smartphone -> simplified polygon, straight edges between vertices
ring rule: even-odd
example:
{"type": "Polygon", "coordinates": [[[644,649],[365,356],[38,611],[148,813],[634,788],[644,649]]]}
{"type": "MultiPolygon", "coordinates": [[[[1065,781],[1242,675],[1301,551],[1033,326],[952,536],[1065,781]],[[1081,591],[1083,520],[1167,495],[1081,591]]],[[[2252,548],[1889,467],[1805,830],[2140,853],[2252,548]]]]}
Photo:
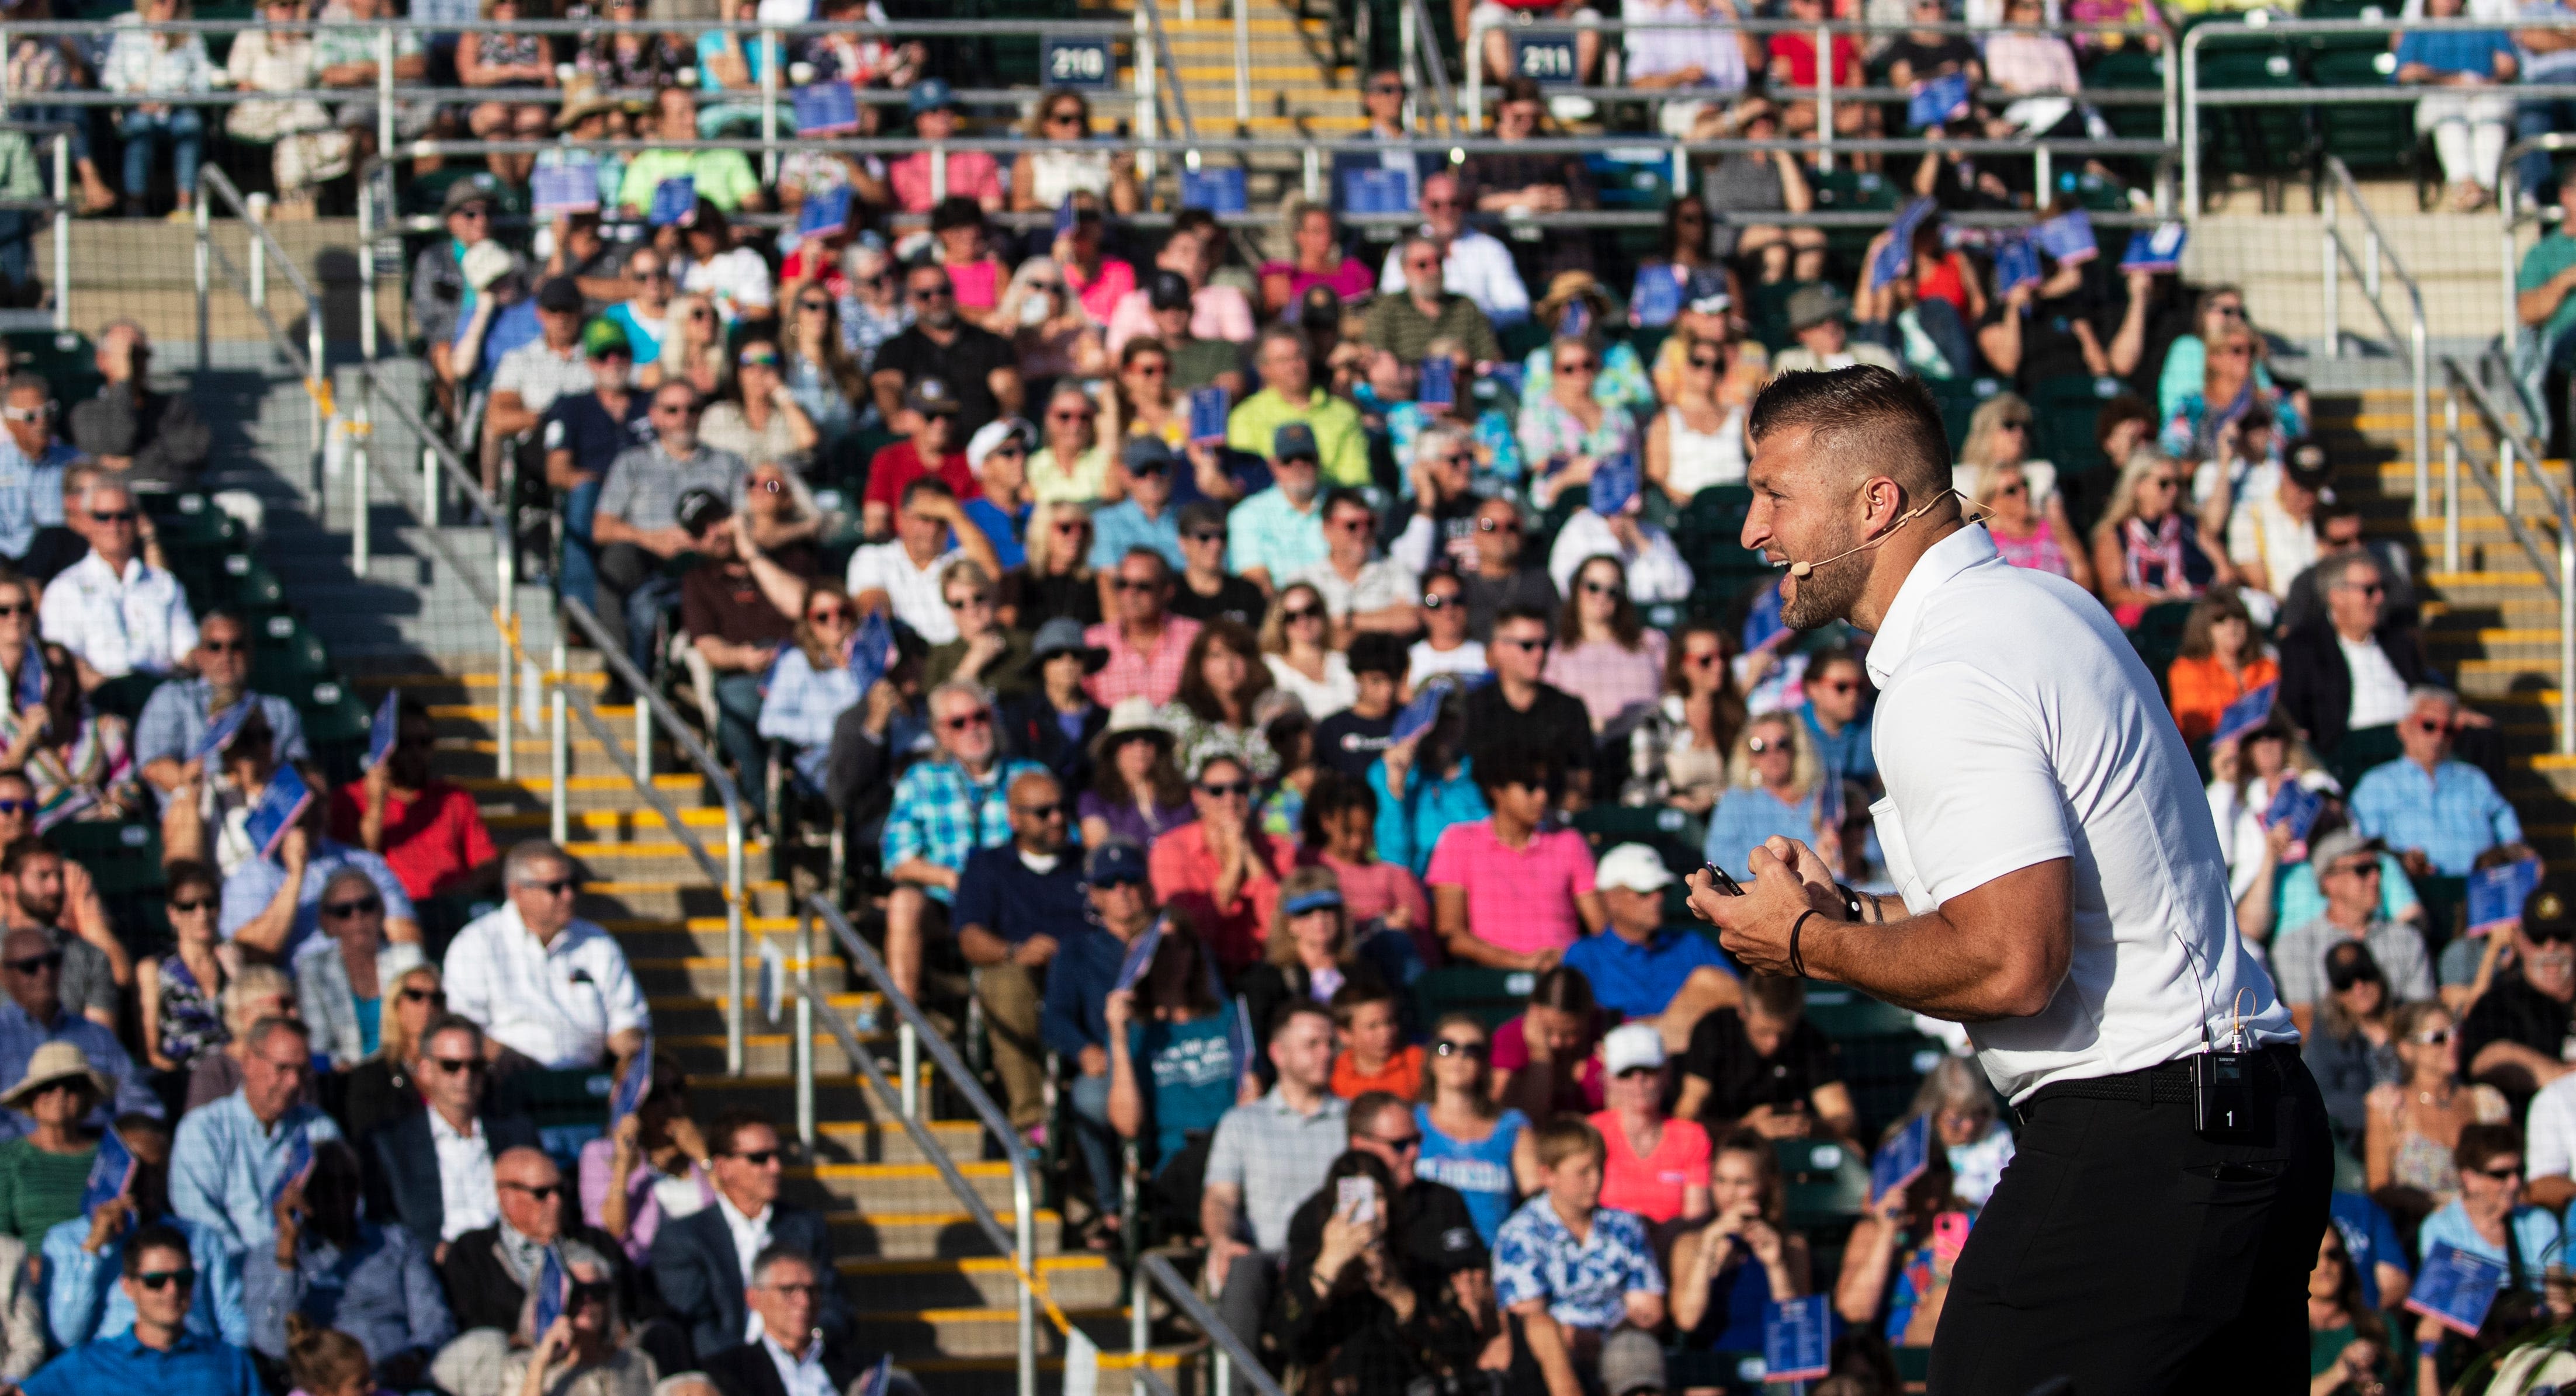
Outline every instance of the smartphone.
{"type": "Polygon", "coordinates": [[[1722,896],[1745,896],[1744,890],[1726,871],[1714,863],[1704,863],[1704,870],[1710,874],[1715,888],[1722,896]]]}
{"type": "Polygon", "coordinates": [[[1967,1239],[1970,1229],[1970,1219],[1966,1213],[1957,1211],[1946,1211],[1937,1216],[1934,1223],[1931,1243],[1937,1257],[1947,1262],[1955,1262],[1967,1239]]]}
{"type": "Polygon", "coordinates": [[[1374,1180],[1366,1177],[1354,1176],[1342,1178],[1338,1183],[1336,1210],[1345,1214],[1353,1224],[1363,1224],[1376,1220],[1378,1191],[1374,1180]]]}

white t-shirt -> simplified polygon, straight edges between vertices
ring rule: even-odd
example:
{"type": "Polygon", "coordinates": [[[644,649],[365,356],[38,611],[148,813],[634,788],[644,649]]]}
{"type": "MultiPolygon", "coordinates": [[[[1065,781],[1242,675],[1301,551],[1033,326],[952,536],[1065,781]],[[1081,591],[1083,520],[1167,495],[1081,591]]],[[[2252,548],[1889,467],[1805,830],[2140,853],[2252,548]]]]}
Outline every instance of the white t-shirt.
{"type": "Polygon", "coordinates": [[[2570,1074],[2550,1084],[2533,1097],[2529,1107],[2526,1128],[2526,1174],[2533,1179],[2576,1174],[2576,1074],[2570,1074]]]}
{"type": "Polygon", "coordinates": [[[774,284],[767,266],[758,253],[747,247],[737,247],[704,262],[689,261],[683,267],[681,285],[685,292],[708,295],[715,303],[719,313],[729,324],[741,318],[745,308],[774,306],[774,284]]]}
{"type": "Polygon", "coordinates": [[[1469,639],[1450,651],[1436,650],[1427,639],[1414,642],[1408,653],[1408,682],[1417,688],[1428,678],[1445,673],[1475,677],[1487,672],[1488,664],[1483,643],[1469,639]]]}
{"type": "Polygon", "coordinates": [[[925,642],[935,646],[957,639],[958,629],[943,597],[939,580],[950,563],[963,556],[962,550],[953,548],[924,567],[914,567],[900,539],[858,548],[849,562],[846,583],[854,598],[869,590],[883,590],[889,598],[895,617],[910,626],[925,642]]]}
{"type": "Polygon", "coordinates": [[[1871,808],[1889,876],[1915,915],[2017,870],[2061,857],[2072,861],[2072,951],[2067,976],[2037,1016],[1969,1025],[1969,1035],[1994,1086],[2016,1103],[2051,1081],[2120,1074],[2187,1055],[2226,1029],[2230,1004],[2240,1004],[2255,1043],[2295,1043],[2299,1037],[2268,976],[2237,935],[2224,858],[2192,760],[2140,658],[2095,599],[2063,578],[2006,565],[1983,528],[1964,528],[1927,550],[1902,585],[1865,660],[1882,693],[1873,721],[1873,748],[1888,794],[1871,808]]]}
{"type": "Polygon", "coordinates": [[[2407,686],[2374,638],[2356,643],[2337,635],[2337,642],[2345,658],[2351,677],[2351,699],[2346,730],[2395,725],[2411,711],[2407,686]]]}

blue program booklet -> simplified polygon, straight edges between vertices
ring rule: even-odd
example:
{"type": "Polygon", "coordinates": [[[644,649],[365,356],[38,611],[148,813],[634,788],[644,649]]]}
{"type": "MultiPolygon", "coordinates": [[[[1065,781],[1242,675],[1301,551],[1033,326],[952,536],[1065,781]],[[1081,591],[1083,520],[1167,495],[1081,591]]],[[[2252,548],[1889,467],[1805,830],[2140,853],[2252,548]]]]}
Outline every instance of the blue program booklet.
{"type": "Polygon", "coordinates": [[[1882,246],[1872,268],[1872,285],[1885,286],[1903,277],[1911,266],[1913,244],[1916,232],[1937,207],[1932,199],[1919,197],[1906,204],[1890,227],[1888,239],[1882,246]]]}
{"type": "Polygon", "coordinates": [[[399,724],[399,692],[388,692],[371,719],[369,743],[363,769],[372,769],[385,761],[396,744],[399,724]]]}
{"type": "Polygon", "coordinates": [[[1379,167],[1347,169],[1343,177],[1344,209],[1349,214],[1404,214],[1413,212],[1416,204],[1412,171],[1379,167]]]}
{"type": "Polygon", "coordinates": [[[308,1132],[299,1128],[289,1145],[284,1166],[269,1188],[266,1200],[267,1207],[273,1211],[278,1201],[292,1187],[301,1185],[311,1172],[313,1164],[313,1150],[308,1132]]]}
{"type": "Polygon", "coordinates": [[[1228,390],[1220,386],[1209,386],[1191,390],[1188,402],[1188,422],[1189,440],[1192,444],[1222,442],[1227,439],[1231,405],[1228,390]]]}
{"type": "Polygon", "coordinates": [[[2304,842],[2324,807],[2324,798],[2294,780],[2284,786],[2268,808],[2262,821],[2267,828],[2274,825],[2287,824],[2293,842],[2304,842]]]}
{"type": "Polygon", "coordinates": [[[678,225],[693,216],[697,201],[693,176],[681,176],[663,180],[655,187],[647,214],[648,225],[655,227],[678,225]]]}
{"type": "Polygon", "coordinates": [[[1643,268],[1637,278],[1629,307],[1629,320],[1633,327],[1661,327],[1671,324],[1681,312],[1684,302],[1683,285],[1688,272],[1665,264],[1643,268]]]}
{"type": "Polygon", "coordinates": [[[1766,1301],[1763,1324],[1764,1381],[1783,1382],[1821,1378],[1831,1371],[1832,1316],[1826,1295],[1814,1295],[1790,1301],[1766,1301]]]}
{"type": "Polygon", "coordinates": [[[1390,741],[1399,743],[1414,739],[1430,729],[1437,720],[1443,703],[1456,686],[1456,680],[1450,675],[1438,675],[1426,681],[1398,714],[1390,733],[1390,741]]]}
{"type": "Polygon", "coordinates": [[[2467,935],[2484,936],[2514,923],[2520,917],[2522,905],[2542,876],[2542,864],[2536,859],[2526,859],[2473,871],[2467,880],[2467,935]]]}
{"type": "Polygon", "coordinates": [[[2021,237],[2006,237],[1995,246],[1993,268],[1996,296],[2003,296],[2024,285],[2036,285],[2041,279],[2038,255],[2029,239],[2021,237]]]}
{"type": "Polygon", "coordinates": [[[1113,986],[1113,990],[1132,990],[1149,970],[1164,935],[1166,918],[1158,916],[1128,949],[1113,986]]]}
{"type": "Polygon", "coordinates": [[[1637,497],[1641,483],[1641,469],[1634,457],[1623,453],[1606,458],[1597,463],[1589,480],[1587,503],[1592,511],[1604,518],[1615,517],[1637,497]]]}
{"type": "Polygon", "coordinates": [[[862,697],[882,679],[891,666],[893,641],[890,623],[883,611],[872,611],[863,617],[853,638],[847,666],[862,697]]]}
{"type": "Polygon", "coordinates": [[[2275,680],[2248,691],[2224,709],[2211,738],[2212,743],[2234,741],[2263,727],[2270,717],[2277,696],[2278,684],[2275,680]]]}
{"type": "Polygon", "coordinates": [[[2429,1248],[2403,1308],[2429,1318],[2463,1335],[2475,1337],[2508,1275],[2505,1265],[2437,1241],[2429,1248]]]}
{"type": "Polygon", "coordinates": [[[825,137],[849,134],[858,131],[860,123],[854,89],[846,82],[824,81],[797,88],[793,94],[795,132],[802,137],[825,137]]]}
{"type": "Polygon", "coordinates": [[[1064,238],[1073,232],[1078,222],[1078,213],[1073,193],[1068,193],[1056,208],[1052,225],[1052,237],[1056,239],[1064,238]]]}
{"type": "Polygon", "coordinates": [[[532,173],[532,204],[535,215],[542,219],[596,211],[600,208],[597,171],[589,165],[565,164],[538,167],[532,173]]]}
{"type": "Polygon", "coordinates": [[[2171,272],[2178,270],[2181,256],[2188,240],[2188,228],[2178,221],[2134,231],[2119,265],[2125,271],[2171,272]]]}
{"type": "Polygon", "coordinates": [[[31,645],[24,651],[15,687],[13,709],[18,713],[45,705],[47,680],[44,656],[39,646],[31,645]]]}
{"type": "MultiPolygon", "coordinates": [[[[1456,406],[1456,361],[1443,354],[1427,357],[1420,363],[1417,401],[1422,407],[1448,409],[1456,406]]],[[[1652,275],[1640,279],[1642,285],[1666,279],[1652,275]]]]}
{"type": "Polygon", "coordinates": [[[2061,264],[2080,263],[2097,255],[2099,250],[2097,239],[2087,214],[2080,208],[2038,223],[2032,230],[2032,236],[2042,251],[2061,264]]]}
{"type": "Polygon", "coordinates": [[[1927,1170],[1932,1143],[1930,1114],[1918,1114],[1901,1131],[1880,1148],[1872,1161],[1868,1197],[1873,1207],[1890,1193],[1907,1187],[1927,1170]]]}
{"type": "Polygon", "coordinates": [[[881,1356],[877,1363],[853,1385],[852,1396],[886,1396],[891,1384],[892,1357],[890,1352],[881,1356]]]}
{"type": "Polygon", "coordinates": [[[112,1128],[102,1133],[81,1201],[81,1212],[84,1217],[94,1216],[100,1205],[125,1195],[136,1170],[136,1160],[112,1128]]]}
{"type": "Polygon", "coordinates": [[[852,198],[852,190],[845,185],[809,194],[799,208],[796,235],[800,239],[837,236],[848,231],[852,198]]]}
{"type": "Polygon", "coordinates": [[[226,748],[254,709],[254,700],[246,696],[229,709],[211,718],[204,732],[188,754],[188,761],[195,762],[226,748]]]}
{"type": "Polygon", "coordinates": [[[1232,1001],[1233,1016],[1228,1026],[1230,1047],[1237,1081],[1255,1071],[1255,1057],[1250,1015],[1245,999],[1238,994],[1232,1001]]]}
{"type": "Polygon", "coordinates": [[[1237,166],[1198,170],[1181,170],[1179,207],[1204,209],[1218,215],[1244,214],[1248,208],[1248,193],[1245,171],[1237,166]]]}
{"type": "Polygon", "coordinates": [[[629,1062],[626,1070],[616,1083],[611,1093],[609,1127],[612,1134],[617,1126],[625,1117],[634,1113],[649,1096],[652,1073],[653,1044],[648,1036],[629,1062]]]}
{"type": "Polygon", "coordinates": [[[1965,115],[1970,99],[1969,77],[1962,71],[1937,77],[1916,84],[1909,98],[1907,116],[1909,126],[1919,128],[1945,124],[1965,115]]]}
{"type": "Polygon", "coordinates": [[[281,764],[275,770],[258,800],[249,811],[245,833],[260,856],[274,861],[284,834],[296,824],[312,801],[313,794],[293,764],[281,764]]]}

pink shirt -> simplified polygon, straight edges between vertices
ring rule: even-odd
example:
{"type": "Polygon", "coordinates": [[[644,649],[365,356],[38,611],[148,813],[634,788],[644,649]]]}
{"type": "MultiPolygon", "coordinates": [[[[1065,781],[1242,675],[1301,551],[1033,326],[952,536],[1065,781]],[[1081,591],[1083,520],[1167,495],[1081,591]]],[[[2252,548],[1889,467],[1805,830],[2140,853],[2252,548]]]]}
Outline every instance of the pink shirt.
{"type": "Polygon", "coordinates": [[[1123,259],[1103,258],[1100,273],[1095,279],[1084,283],[1079,265],[1068,260],[1059,268],[1068,285],[1076,290],[1078,299],[1084,310],[1093,320],[1106,324],[1122,299],[1134,291],[1137,285],[1135,268],[1123,259]]]}
{"type": "Polygon", "coordinates": [[[1219,871],[1217,861],[1208,851],[1204,825],[1194,822],[1166,833],[1156,840],[1148,858],[1153,887],[1161,902],[1188,915],[1203,942],[1211,949],[1229,980],[1260,958],[1278,891],[1278,880],[1293,866],[1294,845],[1278,836],[1252,831],[1258,856],[1230,902],[1218,904],[1213,893],[1219,871]]]}
{"type": "Polygon", "coordinates": [[[1478,939],[1506,951],[1525,953],[1570,947],[1583,934],[1574,899],[1595,890],[1593,858],[1582,835],[1570,829],[1534,832],[1524,847],[1513,849],[1499,841],[1490,818],[1452,825],[1441,834],[1424,878],[1429,887],[1458,886],[1467,891],[1469,932],[1478,939]]]}
{"type": "Polygon", "coordinates": [[[1300,864],[1327,867],[1336,874],[1349,916],[1354,923],[1385,918],[1400,908],[1409,917],[1408,934],[1422,954],[1426,967],[1442,963],[1425,891],[1410,871],[1402,865],[1381,860],[1357,865],[1309,850],[1301,852],[1300,864]]]}
{"type": "MultiPolygon", "coordinates": [[[[1606,1082],[1603,1064],[1597,1052],[1599,1032],[1597,1028],[1578,1050],[1580,1058],[1571,1083],[1560,1080],[1551,1113],[1581,1113],[1600,1110],[1604,1106],[1606,1082]]],[[[1516,1072],[1527,1068],[1531,1060],[1525,1034],[1525,1016],[1517,1015],[1504,1022],[1493,1034],[1491,1064],[1498,1071],[1516,1072]]]]}
{"type": "Polygon", "coordinates": [[[1605,1140],[1608,1155],[1599,1205],[1638,1214],[1657,1225],[1682,1216],[1688,1188],[1708,1185],[1711,1145],[1704,1129],[1695,1122],[1667,1118],[1654,1153],[1641,1159],[1634,1153],[1616,1112],[1604,1109],[1589,1118],[1605,1140]]]}
{"type": "MultiPolygon", "coordinates": [[[[1218,285],[1202,287],[1194,293],[1189,333],[1194,339],[1240,343],[1251,340],[1255,332],[1255,320],[1249,300],[1235,287],[1218,285]]],[[[1146,291],[1135,289],[1117,301],[1110,316],[1105,335],[1105,348],[1114,357],[1129,339],[1156,333],[1146,291]]]]}
{"type": "MultiPolygon", "coordinates": [[[[949,153],[946,192],[949,196],[965,195],[981,201],[998,201],[1003,195],[998,165],[992,155],[981,150],[949,153]]],[[[899,211],[915,214],[928,213],[932,207],[930,153],[924,149],[902,157],[889,166],[888,177],[899,211]]]]}
{"type": "Polygon", "coordinates": [[[1110,661],[1097,673],[1085,679],[1085,687],[1094,702],[1108,708],[1129,697],[1142,696],[1158,706],[1173,700],[1181,683],[1187,651],[1199,632],[1199,622],[1184,617],[1167,616],[1156,647],[1150,652],[1140,651],[1126,641],[1122,627],[1117,622],[1105,622],[1086,627],[1085,644],[1107,650],[1110,661]]]}

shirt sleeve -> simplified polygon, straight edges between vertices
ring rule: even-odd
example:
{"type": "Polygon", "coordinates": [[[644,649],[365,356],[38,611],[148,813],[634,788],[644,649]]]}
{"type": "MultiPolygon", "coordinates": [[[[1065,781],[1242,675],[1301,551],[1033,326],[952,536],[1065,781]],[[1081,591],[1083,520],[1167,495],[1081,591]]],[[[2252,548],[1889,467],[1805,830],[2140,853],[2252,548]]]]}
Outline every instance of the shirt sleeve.
{"type": "MultiPolygon", "coordinates": [[[[997,877],[989,875],[963,875],[952,910],[952,924],[960,931],[970,925],[977,925],[994,934],[1001,934],[997,909],[997,877]]],[[[975,865],[983,861],[988,869],[991,863],[970,853],[964,873],[982,873],[975,865]]]]}
{"type": "Polygon", "coordinates": [[[1624,1292],[1660,1295],[1666,1292],[1666,1281],[1657,1262],[1641,1221],[1633,1217],[1625,1217],[1620,1224],[1626,1272],[1622,1286],[1624,1292]]]}
{"type": "Polygon", "coordinates": [[[2072,855],[2062,793],[2019,696],[1963,663],[1939,664],[1905,681],[1906,702],[1880,704],[1875,717],[1888,741],[1880,749],[1900,755],[1881,770],[1922,892],[1936,905],[2025,867],[2072,855]],[[1973,783],[1952,778],[1963,768],[1981,773],[1973,783]]]}
{"type": "Polygon", "coordinates": [[[2528,1173],[2533,1178],[2569,1175],[2576,1172],[2576,1114],[2571,1114],[2566,1092],[2544,1089],[2531,1102],[2527,1123],[2528,1173]]]}
{"type": "Polygon", "coordinates": [[[164,757],[178,759],[184,756],[182,707],[187,691],[193,686],[182,683],[169,683],[156,689],[137,719],[132,740],[133,758],[137,766],[144,766],[164,757]]]}
{"type": "Polygon", "coordinates": [[[1221,1117],[1213,1136],[1202,1182],[1205,1186],[1228,1185],[1241,1189],[1245,1185],[1246,1173],[1242,1120],[1238,1107],[1221,1117]]]}
{"type": "Polygon", "coordinates": [[[484,944],[485,933],[476,926],[467,926],[449,947],[443,967],[443,985],[451,1011],[488,1028],[493,1020],[488,953],[484,944]]]}
{"type": "Polygon", "coordinates": [[[1570,866],[1570,892],[1577,897],[1590,894],[1596,890],[1596,867],[1588,846],[1581,835],[1572,830],[1563,830],[1560,840],[1566,850],[1566,857],[1570,866]]]}
{"type": "Polygon", "coordinates": [[[890,812],[886,819],[881,838],[883,865],[889,871],[922,855],[926,842],[918,823],[916,811],[921,799],[920,782],[915,772],[908,772],[898,783],[890,812]]]}
{"type": "Polygon", "coordinates": [[[215,1119],[211,1114],[195,1114],[181,1120],[174,1139],[168,1187],[172,1212],[187,1220],[211,1229],[230,1246],[244,1244],[245,1239],[237,1236],[222,1201],[225,1189],[224,1162],[213,1138],[215,1119]]]}
{"type": "MultiPolygon", "coordinates": [[[[1457,886],[1464,888],[1467,884],[1466,856],[1460,851],[1458,839],[1452,837],[1449,830],[1444,830],[1436,842],[1424,874],[1426,887],[1457,886]]],[[[1417,770],[1412,776],[1420,780],[1422,773],[1417,770]]],[[[1451,825],[1451,830],[1461,826],[1451,825]]]]}
{"type": "Polygon", "coordinates": [[[607,1011],[607,1032],[611,1035],[630,1030],[647,1030],[650,1026],[649,1006],[620,946],[614,938],[603,934],[599,942],[607,948],[602,957],[600,992],[607,1011]]]}
{"type": "Polygon", "coordinates": [[[95,1333],[104,1304],[107,1275],[116,1264],[114,1244],[95,1256],[82,1247],[87,1235],[87,1221],[73,1217],[50,1228],[42,1240],[42,1253],[48,1272],[46,1310],[48,1323],[57,1344],[66,1349],[88,1342],[95,1333]]]}
{"type": "Polygon", "coordinates": [[[390,919],[418,920],[417,912],[408,894],[383,858],[370,854],[355,861],[376,886],[385,903],[385,915],[390,919]]]}

